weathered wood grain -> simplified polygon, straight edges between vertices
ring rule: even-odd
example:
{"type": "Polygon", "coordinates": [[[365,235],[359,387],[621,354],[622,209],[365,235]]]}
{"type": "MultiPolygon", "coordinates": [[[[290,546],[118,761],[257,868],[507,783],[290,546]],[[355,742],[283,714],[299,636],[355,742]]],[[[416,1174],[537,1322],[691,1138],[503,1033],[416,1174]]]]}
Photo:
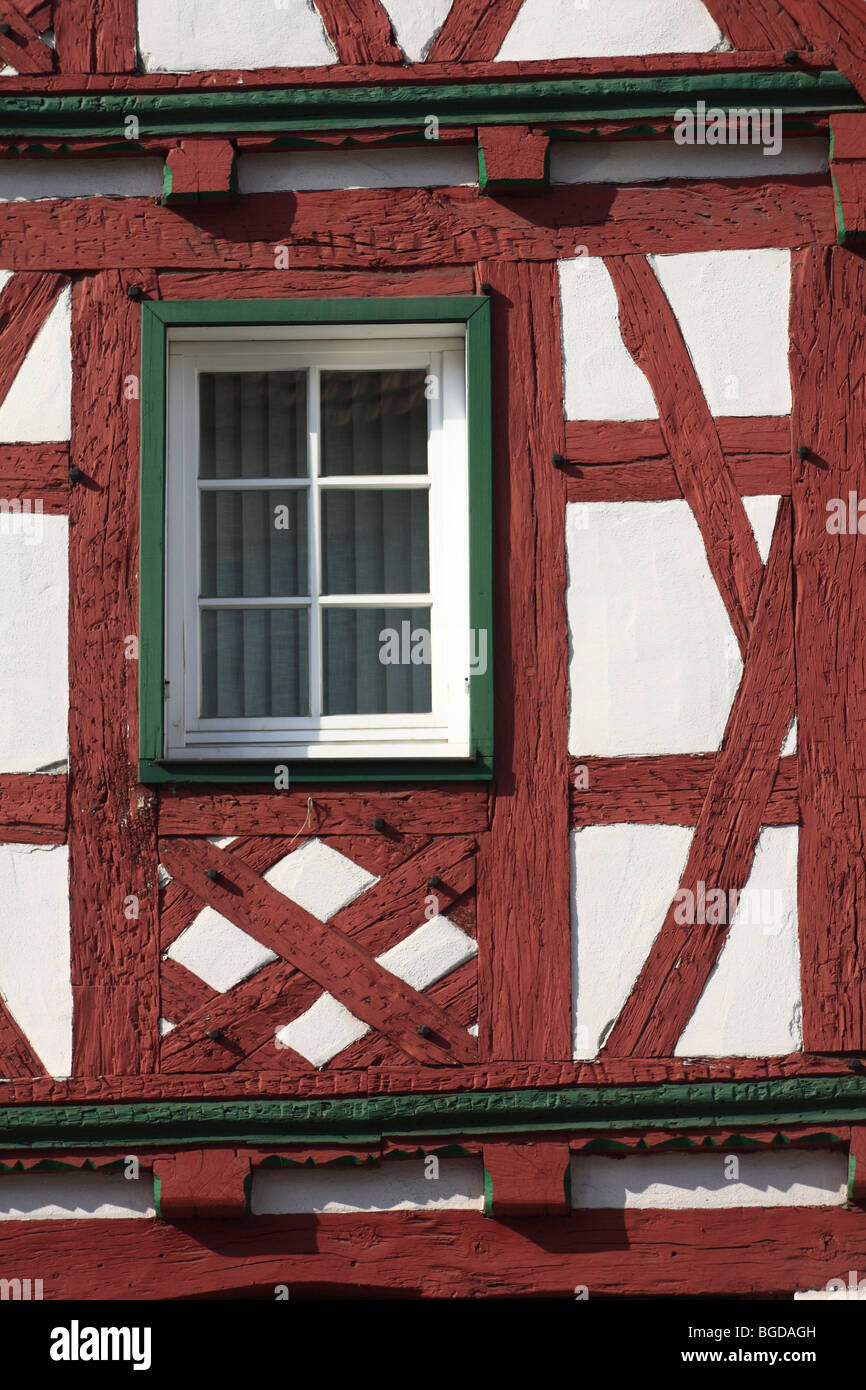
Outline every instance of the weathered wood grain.
{"type": "Polygon", "coordinates": [[[476,1211],[258,1217],[242,1222],[198,1221],[181,1225],[138,1220],[86,1221],[5,1221],[0,1224],[0,1259],[6,1270],[30,1268],[35,1251],[53,1250],[44,1286],[46,1299],[87,1300],[164,1298],[259,1291],[270,1299],[277,1284],[298,1292],[346,1290],[420,1297],[504,1297],[530,1294],[573,1297],[576,1286],[588,1287],[591,1297],[636,1295],[675,1296],[790,1297],[796,1289],[823,1288],[829,1279],[862,1265],[866,1213],[833,1207],[692,1211],[584,1211],[567,1216],[492,1221],[476,1211]]]}
{"type": "Polygon", "coordinates": [[[791,370],[794,392],[793,432],[811,450],[807,459],[794,458],[793,498],[795,525],[796,622],[795,629],[802,828],[800,833],[799,898],[804,1044],[807,1049],[860,1050],[866,1037],[866,991],[861,963],[866,953],[866,878],[863,783],[866,676],[863,635],[866,625],[866,540],[857,534],[828,534],[828,507],[834,498],[866,497],[866,457],[862,443],[866,426],[866,342],[859,307],[866,292],[866,268],[862,257],[842,248],[824,252],[800,252],[795,259],[792,291],[791,370]]]}
{"type": "Polygon", "coordinates": [[[68,511],[69,484],[69,448],[67,444],[41,444],[21,443],[0,445],[0,496],[8,500],[25,498],[41,501],[43,513],[50,515],[62,515],[68,511]]]}
{"type": "MultiPolygon", "coordinates": [[[[267,966],[226,993],[185,1016],[162,1044],[161,1065],[168,1070],[217,1071],[242,1067],[257,1049],[272,1048],[271,1065],[274,1069],[310,1070],[306,1060],[294,1061],[288,1050],[275,1055],[274,1032],[311,1006],[321,993],[321,984],[288,961],[282,959],[267,966]],[[206,1033],[218,1028],[224,1037],[212,1041],[206,1033]]],[[[451,837],[440,843],[426,844],[411,852],[380,881],[334,917],[328,927],[348,936],[371,957],[378,956],[423,924],[431,874],[443,877],[442,906],[445,911],[451,899],[458,899],[475,883],[475,841],[451,837]]],[[[461,920],[459,924],[469,931],[471,926],[461,920]]],[[[262,940],[257,928],[250,933],[262,940]]],[[[260,1066],[268,1060],[259,1056],[260,1066]]],[[[271,948],[283,955],[278,945],[271,948]]]]}
{"type": "Polygon", "coordinates": [[[0,1104],[13,1105],[33,1104],[116,1103],[159,1097],[166,1100],[250,1100],[266,1096],[273,1099],[471,1092],[495,1089],[518,1090],[529,1087],[628,1086],[668,1082],[696,1083],[795,1079],[807,1086],[814,1079],[851,1079],[853,1060],[866,1064],[866,1057],[853,1059],[832,1054],[795,1052],[785,1057],[757,1058],[730,1057],[705,1059],[601,1057],[591,1062],[528,1063],[498,1062],[456,1067],[386,1066],[365,1069],[307,1071],[304,1075],[287,1077],[277,1068],[263,1067],[253,1075],[236,1072],[155,1072],[136,1075],[110,1074],[61,1080],[46,1077],[0,1082],[0,1104]]]}
{"type": "MultiPolygon", "coordinates": [[[[565,427],[565,455],[571,465],[595,465],[623,463],[643,463],[656,460],[669,460],[669,453],[660,421],[656,420],[622,422],[616,421],[567,421],[565,427]]],[[[757,457],[783,456],[790,460],[790,422],[788,417],[734,417],[713,417],[721,446],[726,456],[757,457]]]]}
{"type": "Polygon", "coordinates": [[[420,268],[474,264],[484,258],[543,261],[575,255],[575,247],[586,246],[590,255],[620,255],[834,243],[837,235],[831,181],[824,175],[795,175],[738,182],[700,181],[652,188],[608,185],[561,186],[540,197],[481,198],[472,188],[365,190],[253,194],[234,204],[197,208],[192,215],[139,198],[97,198],[0,204],[0,236],[6,265],[14,269],[93,270],[105,268],[274,269],[276,245],[287,245],[294,270],[420,268]]]}
{"type": "Polygon", "coordinates": [[[389,16],[378,0],[316,0],[316,8],[320,14],[326,31],[336,50],[340,63],[364,65],[371,64],[403,64],[403,54],[395,40],[389,16]]]}
{"type": "Polygon", "coordinates": [[[55,58],[52,49],[40,37],[32,15],[28,15],[28,6],[11,0],[0,0],[0,23],[8,26],[8,32],[0,34],[0,59],[21,74],[50,74],[55,67],[55,58]]]}
{"type": "Polygon", "coordinates": [[[644,256],[606,259],[618,299],[621,332],[624,344],[650,384],[659,411],[660,423],[679,485],[701,532],[710,568],[741,650],[745,654],[763,572],[763,568],[754,533],[728,467],[715,424],[702,390],[678,321],[648,260],[644,256]]]}
{"type": "MultiPolygon", "coordinates": [[[[621,823],[644,824],[696,825],[710,786],[718,754],[617,758],[570,758],[571,814],[573,829],[588,825],[621,823]],[[579,768],[581,786],[576,785],[579,768]]],[[[799,824],[798,768],[796,755],[781,758],[766,808],[764,825],[799,824]]]]}
{"type": "Polygon", "coordinates": [[[27,355],[61,291],[67,283],[66,277],[56,273],[21,272],[12,276],[0,291],[0,403],[5,398],[27,355]]]}
{"type": "Polygon", "coordinates": [[[545,1061],[569,1057],[571,993],[567,788],[565,784],[568,711],[567,647],[563,596],[566,588],[564,479],[550,461],[562,448],[559,294],[555,267],[484,262],[478,275],[492,286],[495,486],[494,490],[495,712],[497,743],[491,832],[481,839],[479,851],[479,1035],[483,1056],[545,1061]]]}
{"type": "Polygon", "coordinates": [[[55,42],[59,66],[65,74],[103,73],[114,74],[135,72],[137,59],[136,0],[56,0],[54,19],[55,42]]]}
{"type": "MultiPolygon", "coordinates": [[[[794,711],[794,689],[791,500],[782,499],[743,671],[689,852],[679,889],[697,895],[699,882],[727,893],[745,888],[779,761],[779,752],[794,711]]],[[[636,1056],[670,1056],[697,1004],[726,940],[731,924],[679,923],[676,916],[677,895],[672,903],[635,984],[605,1044],[606,1052],[636,1056]]]]}
{"type": "MultiPolygon", "coordinates": [[[[647,462],[568,466],[564,468],[568,501],[573,503],[676,500],[684,496],[673,464],[663,460],[651,460],[647,462]]],[[[780,455],[727,456],[727,466],[739,496],[791,495],[791,455],[780,455]]]]}
{"type": "Polygon", "coordinates": [[[91,479],[91,486],[74,488],[70,494],[69,785],[70,917],[73,1002],[73,1071],[80,1076],[153,1069],[158,1005],[155,829],[150,796],[136,787],[137,661],[126,659],[127,637],[138,632],[136,576],[138,535],[138,408],[122,399],[124,376],[138,372],[139,309],[127,298],[123,281],[116,272],[106,271],[75,283],[72,302],[72,435],[69,458],[91,479]]]}
{"type": "Polygon", "coordinates": [[[5,774],[0,774],[0,842],[60,844],[65,842],[67,807],[67,777],[59,774],[5,774]]]}
{"type": "Polygon", "coordinates": [[[210,844],[177,838],[160,842],[161,856],[169,871],[240,928],[277,953],[342,1002],[354,1015],[390,1036],[410,1058],[429,1064],[476,1060],[476,1040],[454,1024],[443,1010],[378,964],[369,952],[330,923],[322,923],[274,889],[241,862],[210,844]],[[205,874],[208,868],[215,869],[219,877],[210,880],[205,874]]]}
{"type": "Polygon", "coordinates": [[[295,298],[348,297],[434,297],[442,295],[471,295],[476,292],[475,279],[471,266],[445,267],[426,270],[387,270],[367,272],[345,272],[274,270],[167,271],[158,274],[159,298],[169,300],[232,298],[249,299],[291,297],[295,298]]]}
{"type": "Polygon", "coordinates": [[[501,1140],[483,1144],[483,1158],[486,1180],[490,1185],[490,1195],[487,1204],[487,1215],[499,1218],[527,1218],[545,1216],[566,1216],[571,1209],[566,1192],[571,1152],[568,1143],[552,1141],[542,1142],[501,1140]]]}
{"type": "Polygon", "coordinates": [[[328,785],[296,791],[270,792],[246,788],[213,790],[188,786],[158,788],[158,821],[160,834],[283,835],[303,827],[308,835],[342,836],[369,833],[377,816],[385,819],[385,836],[425,833],[461,835],[483,831],[489,824],[489,791],[485,788],[453,789],[421,785],[391,790],[348,785],[337,789],[328,785]]]}
{"type": "Polygon", "coordinates": [[[428,54],[428,62],[481,62],[495,58],[521,7],[522,0],[455,0],[428,54]]]}
{"type": "MultiPolygon", "coordinates": [[[[759,51],[661,54],[521,61],[439,61],[429,58],[425,62],[401,66],[397,64],[290,67],[268,67],[252,69],[212,69],[183,73],[132,73],[123,75],[122,88],[133,96],[149,92],[224,89],[243,84],[244,88],[327,86],[338,88],[374,84],[429,84],[432,93],[438,83],[491,80],[537,82],[539,78],[622,77],[656,75],[742,73],[766,74],[782,67],[777,49],[759,51]]],[[[116,91],[120,87],[116,76],[103,73],[54,73],[46,75],[25,74],[0,77],[0,91],[13,91],[24,94],[53,94],[116,91]]],[[[811,68],[832,68],[835,62],[828,44],[802,54],[811,68]]],[[[28,4],[18,3],[18,8],[25,13],[28,4]]]]}
{"type": "Polygon", "coordinates": [[[776,50],[807,50],[813,48],[813,34],[803,32],[789,11],[790,7],[775,0],[718,0],[704,0],[705,6],[715,21],[737,50],[769,49],[776,50]]]}

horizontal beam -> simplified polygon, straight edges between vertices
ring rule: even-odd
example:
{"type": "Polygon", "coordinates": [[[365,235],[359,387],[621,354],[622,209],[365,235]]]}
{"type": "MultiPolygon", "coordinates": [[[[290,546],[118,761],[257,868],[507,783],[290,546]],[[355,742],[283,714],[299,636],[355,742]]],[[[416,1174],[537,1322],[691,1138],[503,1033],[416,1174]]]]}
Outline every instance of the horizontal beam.
{"type": "MultiPolygon", "coordinates": [[[[616,823],[682,825],[697,825],[716,763],[716,754],[701,755],[668,755],[644,757],[570,758],[571,822],[573,828],[616,823]]],[[[796,755],[781,759],[764,818],[767,825],[796,825],[799,821],[798,767],[796,755]]]]}
{"type": "Polygon", "coordinates": [[[704,180],[649,187],[598,185],[559,186],[546,195],[480,200],[475,188],[399,189],[287,192],[249,195],[232,204],[196,208],[192,217],[144,198],[94,198],[0,204],[0,242],[7,268],[86,270],[117,268],[128,271],[129,283],[139,283],[138,274],[144,268],[274,270],[278,248],[285,247],[291,270],[417,268],[474,265],[481,259],[544,261],[581,255],[617,255],[835,244],[837,232],[833,191],[827,175],[796,175],[724,182],[704,180]]]}
{"type": "Polygon", "coordinates": [[[68,510],[69,484],[69,447],[67,443],[49,444],[20,443],[0,445],[0,498],[11,500],[40,500],[44,514],[65,514],[68,510]]]}
{"type": "MultiPolygon", "coordinates": [[[[0,1254],[5,1271],[27,1270],[50,1249],[52,1256],[44,1285],[47,1300],[97,1300],[124,1297],[142,1301],[256,1290],[273,1301],[275,1286],[287,1286],[292,1297],[319,1287],[332,1296],[340,1288],[422,1297],[520,1296],[527,1293],[574,1298],[576,1289],[587,1289],[589,1298],[618,1295],[749,1297],[789,1296],[796,1290],[823,1288],[832,1277],[847,1280],[849,1270],[862,1268],[866,1212],[832,1207],[713,1210],[582,1210],[567,1216],[493,1221],[475,1211],[303,1215],[254,1218],[226,1229],[220,1221],[199,1221],[181,1226],[143,1220],[4,1221],[0,1227],[0,1254]]],[[[774,1314],[773,1325],[786,1320],[774,1314]]]]}
{"type": "Polygon", "coordinates": [[[67,779],[65,775],[34,774],[0,774],[0,841],[9,843],[62,844],[66,838],[67,796],[67,779]]]}
{"type": "Polygon", "coordinates": [[[387,1095],[418,1095],[441,1096],[457,1091],[472,1093],[527,1090],[612,1087],[617,1089],[669,1085],[683,1088],[712,1083],[748,1085],[779,1081],[847,1080],[853,1072],[866,1072],[866,1055],[837,1055],[813,1052],[795,1052],[783,1057],[641,1058],[603,1057],[593,1061],[529,1062],[491,1062],[455,1068],[396,1065],[392,1062],[293,1073],[263,1065],[250,1072],[204,1074],[188,1070],[130,1075],[104,1070],[95,1081],[84,1077],[56,1079],[45,1076],[0,1081],[0,1106],[41,1105],[55,1107],[94,1103],[116,1105],[158,1099],[165,1102],[241,1102],[266,1095],[275,1100],[367,1099],[387,1095]]]}
{"type": "Polygon", "coordinates": [[[575,1089],[471,1092],[439,1095],[397,1095],[320,1099],[169,1102],[51,1106],[2,1106],[0,1115],[3,1150],[137,1144],[172,1148],[184,1144],[268,1144],[316,1142],[378,1141],[387,1136],[558,1133],[573,1130],[593,1131],[658,1129],[687,1130],[735,1125],[862,1123],[866,1118],[866,1076],[842,1076],[637,1087],[584,1087],[575,1089]]]}
{"type": "MultiPolygon", "coordinates": [[[[668,460],[669,456],[659,419],[637,421],[581,420],[567,421],[565,427],[565,455],[569,464],[591,466],[668,460]]],[[[791,456],[790,421],[787,416],[727,416],[714,419],[724,453],[743,457],[760,456],[791,456]]]]}
{"type": "Polygon", "coordinates": [[[227,90],[113,91],[14,93],[0,95],[0,137],[59,136],[67,138],[124,136],[126,117],[135,115],[142,138],[167,133],[177,136],[367,128],[416,122],[422,130],[432,113],[442,126],[520,124],[559,121],[670,117],[684,105],[703,99],[711,106],[726,109],[761,106],[796,115],[863,110],[863,102],[846,78],[834,71],[801,70],[647,74],[599,77],[537,76],[533,82],[505,80],[395,83],[342,86],[329,80],[325,85],[251,89],[237,82],[227,90]]]}
{"type": "Polygon", "coordinates": [[[489,826],[489,795],[486,789],[467,788],[462,790],[416,787],[403,790],[371,792],[362,788],[320,789],[314,785],[299,792],[262,792],[254,790],[202,791],[188,787],[158,788],[158,835],[209,834],[234,835],[284,834],[287,829],[305,825],[305,835],[352,835],[375,832],[374,821],[381,817],[385,823],[381,833],[385,839],[394,834],[425,833],[460,835],[485,831],[489,826]]]}
{"type": "Polygon", "coordinates": [[[0,78],[0,97],[27,94],[65,94],[117,92],[119,88],[133,97],[149,93],[177,91],[219,91],[241,85],[246,89],[293,89],[328,84],[336,89],[383,84],[405,86],[488,81],[531,83],[544,78],[630,78],[649,75],[740,74],[804,71],[811,74],[834,69],[833,51],[828,46],[797,50],[788,63],[776,49],[733,51],[517,61],[427,61],[411,64],[346,64],[306,67],[264,67],[252,69],[211,69],[179,73],[125,74],[121,77],[97,73],[17,74],[0,78]]]}

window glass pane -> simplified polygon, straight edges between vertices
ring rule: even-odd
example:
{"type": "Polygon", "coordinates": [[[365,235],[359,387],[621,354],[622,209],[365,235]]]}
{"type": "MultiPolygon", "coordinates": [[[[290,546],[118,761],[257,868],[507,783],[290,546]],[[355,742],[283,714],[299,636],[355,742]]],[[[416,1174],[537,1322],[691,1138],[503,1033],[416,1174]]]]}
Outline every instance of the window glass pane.
{"type": "Polygon", "coordinates": [[[307,377],[304,371],[276,372],[201,372],[199,379],[200,428],[199,476],[203,478],[298,477],[307,476],[307,377]]]}
{"type": "Polygon", "coordinates": [[[322,610],[323,628],[323,711],[325,715],[421,713],[431,713],[430,607],[410,608],[326,608],[322,610]]]}
{"type": "Polygon", "coordinates": [[[425,488],[384,490],[335,488],[322,490],[322,590],[324,594],[428,593],[429,584],[429,546],[428,493],[425,488]]]}
{"type": "Polygon", "coordinates": [[[322,447],[322,472],[324,476],[347,475],[427,474],[428,418],[424,369],[409,371],[322,371],[321,377],[322,447]]]}
{"type": "Polygon", "coordinates": [[[203,597],[306,596],[309,592],[306,490],[221,490],[201,492],[201,593],[203,597]]]}
{"type": "Polygon", "coordinates": [[[308,612],[306,608],[278,609],[212,609],[201,612],[202,678],[201,718],[301,717],[309,715],[308,644],[308,612]]]}

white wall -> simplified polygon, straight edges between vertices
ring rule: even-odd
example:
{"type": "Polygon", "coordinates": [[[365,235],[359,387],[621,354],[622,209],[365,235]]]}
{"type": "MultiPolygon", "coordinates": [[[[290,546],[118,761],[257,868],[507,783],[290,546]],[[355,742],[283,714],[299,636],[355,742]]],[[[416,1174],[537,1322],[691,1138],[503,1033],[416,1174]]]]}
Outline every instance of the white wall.
{"type": "Polygon", "coordinates": [[[259,67],[315,66],[334,63],[337,57],[317,11],[309,0],[182,0],[137,0],[139,49],[144,70],[177,72],[212,69],[253,69],[259,67]]]}
{"type": "Polygon", "coordinates": [[[73,1172],[31,1173],[0,1175],[0,1221],[30,1219],[39,1220],[151,1218],[155,1216],[152,1174],[147,1170],[142,1170],[139,1179],[126,1179],[123,1173],[73,1172]]]}
{"type": "Polygon", "coordinates": [[[383,5],[391,20],[395,36],[407,60],[411,62],[422,62],[452,6],[452,0],[383,0],[383,5]]]}
{"type": "MultiPolygon", "coordinates": [[[[51,1076],[64,1077],[70,1074],[72,1043],[72,998],[70,964],[67,846],[0,844],[0,992],[8,1009],[51,1076]]],[[[3,1074],[3,1061],[0,1057],[0,1078],[3,1074]]]]}
{"type": "Polygon", "coordinates": [[[675,1050],[677,1057],[782,1055],[802,1049],[802,1014],[797,902],[797,865],[799,830],[797,826],[763,827],[741,906],[733,920],[725,946],[675,1050]],[[755,895],[746,903],[746,894],[755,895]]]}
{"type": "MultiPolygon", "coordinates": [[[[791,408],[788,324],[790,285],[790,252],[782,249],[712,251],[648,257],[675,314],[712,413],[717,416],[787,415],[791,408]]],[[[657,418],[658,413],[648,381],[632,359],[621,339],[617,298],[609,273],[600,258],[582,256],[559,262],[560,278],[565,415],[567,419],[624,421],[657,418]]]]}
{"type": "Polygon", "coordinates": [[[587,1209],[662,1208],[669,1209],[839,1206],[845,1203],[847,1191],[847,1166],[845,1154],[837,1151],[741,1152],[736,1154],[739,1176],[730,1178],[725,1173],[737,1171],[728,1161],[729,1155],[722,1150],[715,1153],[679,1153],[627,1155],[620,1157],[575,1154],[571,1159],[572,1206],[587,1209]]]}
{"type": "Polygon", "coordinates": [[[0,772],[32,772],[66,760],[68,745],[68,518],[40,514],[31,509],[30,515],[0,514],[0,648],[4,653],[0,668],[0,772]]]}
{"type": "MultiPolygon", "coordinates": [[[[572,833],[572,940],[574,1057],[588,1059],[594,1057],[628,997],[678,889],[694,831],[688,827],[620,824],[586,827],[572,833]]],[[[675,1050],[682,1057],[786,1055],[802,1046],[797,899],[798,827],[763,827],[752,868],[722,953],[675,1050]]]]}
{"type": "MultiPolygon", "coordinates": [[[[569,751],[578,757],[711,752],[717,750],[743,669],[739,649],[709,567],[701,534],[687,502],[683,501],[568,504],[566,518],[568,585],[566,598],[570,641],[570,716],[569,751]]],[[[778,504],[778,497],[743,499],[762,554],[766,558],[778,504]]]]}
{"type": "Polygon", "coordinates": [[[714,146],[677,145],[671,136],[664,140],[636,140],[554,141],[551,147],[550,173],[552,184],[591,183],[647,183],[670,179],[723,179],[764,178],[786,174],[825,172],[829,167],[829,142],[826,138],[786,139],[778,156],[765,156],[762,148],[736,145],[714,146]]]}
{"type": "Polygon", "coordinates": [[[5,159],[0,162],[0,202],[41,200],[59,198],[67,199],[100,196],[160,197],[163,189],[163,162],[158,159],[144,157],[123,159],[5,159]]]}
{"type": "Polygon", "coordinates": [[[730,47],[700,0],[525,0],[497,56],[499,60],[525,60],[683,52],[703,52],[730,47]]]}
{"type": "Polygon", "coordinates": [[[242,194],[285,190],[350,189],[396,187],[470,186],[478,183],[478,162],[475,147],[437,146],[432,141],[429,148],[381,149],[365,151],[296,152],[241,156],[238,162],[239,189],[242,194]]]}
{"type": "Polygon", "coordinates": [[[251,1202],[253,1215],[313,1212],[371,1212],[395,1210],[483,1210],[483,1162],[479,1158],[442,1158],[438,1160],[438,1175],[427,1178],[424,1171],[436,1171],[422,1159],[386,1161],[374,1167],[344,1165],[295,1168],[260,1168],[254,1173],[251,1202]]]}
{"type": "MultiPolygon", "coordinates": [[[[0,408],[0,443],[64,441],[70,439],[71,413],[71,289],[67,287],[60,295],[36,337],[0,408]]],[[[4,270],[0,275],[0,288],[9,278],[10,272],[4,270]]]]}

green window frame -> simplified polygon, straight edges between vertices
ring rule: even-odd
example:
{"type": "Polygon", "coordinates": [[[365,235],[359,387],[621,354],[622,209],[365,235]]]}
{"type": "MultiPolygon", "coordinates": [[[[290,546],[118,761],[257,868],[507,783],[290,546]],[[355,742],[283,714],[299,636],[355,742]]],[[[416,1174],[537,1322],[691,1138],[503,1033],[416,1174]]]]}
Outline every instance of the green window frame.
{"type": "Polygon", "coordinates": [[[387,760],[293,761],[290,750],[280,762],[288,766],[290,784],[336,781],[367,782],[461,781],[490,779],[493,766],[493,577],[491,311],[488,296],[435,298],[214,301],[144,301],[142,307],[139,625],[139,779],[145,783],[186,782],[245,782],[274,784],[275,758],[213,761],[167,759],[164,755],[166,492],[168,335],[171,328],[301,325],[412,325],[457,323],[465,325],[469,497],[470,589],[469,624],[474,632],[487,632],[487,668],[472,675],[470,683],[470,757],[457,760],[396,758],[387,760]]]}

